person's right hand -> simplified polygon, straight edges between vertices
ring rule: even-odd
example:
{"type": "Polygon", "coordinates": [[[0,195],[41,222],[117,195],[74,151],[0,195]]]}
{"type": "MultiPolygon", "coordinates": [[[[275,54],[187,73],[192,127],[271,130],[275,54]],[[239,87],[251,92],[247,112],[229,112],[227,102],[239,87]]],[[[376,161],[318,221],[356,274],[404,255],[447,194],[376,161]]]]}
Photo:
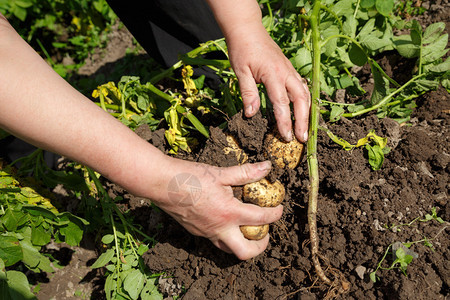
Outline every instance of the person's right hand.
{"type": "Polygon", "coordinates": [[[247,164],[226,168],[213,167],[209,165],[171,159],[171,166],[166,174],[170,174],[170,179],[167,184],[167,190],[161,193],[162,198],[154,200],[156,204],[170,215],[192,234],[210,239],[212,243],[220,249],[229,253],[233,253],[241,260],[249,259],[263,252],[268,245],[269,235],[259,241],[247,240],[240,231],[240,225],[260,225],[267,224],[277,221],[282,215],[282,206],[271,208],[264,208],[251,204],[243,203],[234,197],[231,186],[237,186],[260,180],[269,172],[271,165],[269,161],[252,164],[247,164]]]}

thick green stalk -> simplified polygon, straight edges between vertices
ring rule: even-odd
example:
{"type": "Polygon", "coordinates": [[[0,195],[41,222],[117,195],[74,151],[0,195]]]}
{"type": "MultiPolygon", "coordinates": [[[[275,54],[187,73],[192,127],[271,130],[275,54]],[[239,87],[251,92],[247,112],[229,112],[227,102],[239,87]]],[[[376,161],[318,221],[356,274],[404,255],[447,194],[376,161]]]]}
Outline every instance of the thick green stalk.
{"type": "Polygon", "coordinates": [[[317,135],[319,119],[320,79],[320,74],[321,70],[320,59],[321,53],[320,46],[319,17],[321,5],[320,0],[315,0],[312,14],[310,18],[310,22],[312,33],[313,55],[312,88],[312,98],[309,128],[309,139],[307,145],[307,158],[309,171],[310,185],[308,208],[308,222],[310,234],[311,252],[313,263],[316,271],[320,279],[331,285],[331,280],[327,278],[320,264],[319,257],[319,239],[317,233],[317,223],[316,218],[318,206],[319,175],[318,171],[317,148],[317,135]]]}

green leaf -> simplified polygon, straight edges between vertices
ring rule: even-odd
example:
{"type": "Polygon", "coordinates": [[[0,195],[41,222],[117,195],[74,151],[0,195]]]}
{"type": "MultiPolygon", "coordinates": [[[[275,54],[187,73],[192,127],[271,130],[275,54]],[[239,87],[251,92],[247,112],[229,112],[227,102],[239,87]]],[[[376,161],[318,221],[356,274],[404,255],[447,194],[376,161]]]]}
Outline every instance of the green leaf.
{"type": "Polygon", "coordinates": [[[382,100],[387,94],[389,86],[389,82],[382,74],[380,70],[380,69],[375,61],[371,61],[373,65],[371,69],[374,81],[374,86],[370,100],[370,102],[372,105],[376,104],[382,100]]]}
{"type": "Polygon", "coordinates": [[[380,146],[376,145],[372,146],[366,143],[365,147],[368,152],[369,162],[373,170],[379,170],[381,167],[384,161],[384,155],[382,150],[380,146]]]}
{"type": "Polygon", "coordinates": [[[102,243],[106,244],[110,244],[114,239],[114,236],[112,234],[108,234],[102,237],[102,243]]]}
{"type": "Polygon", "coordinates": [[[17,6],[13,6],[11,11],[17,18],[23,22],[24,21],[25,21],[27,14],[27,10],[25,8],[15,5],[17,6]]]}
{"type": "MultiPolygon", "coordinates": [[[[335,53],[337,46],[338,39],[334,38],[330,40],[325,44],[325,45],[321,47],[321,49],[325,55],[330,56],[331,56],[335,53]]],[[[340,33],[340,31],[338,27],[334,25],[333,25],[325,28],[326,29],[321,30],[321,34],[323,37],[323,39],[336,35],[340,33]]]]}
{"type": "Polygon", "coordinates": [[[375,6],[378,12],[386,17],[390,15],[393,10],[394,6],[394,0],[376,0],[375,6]]]}
{"type": "Polygon", "coordinates": [[[432,72],[438,73],[447,72],[449,69],[450,71],[450,57],[446,57],[448,58],[443,62],[432,66],[428,69],[432,72]]]}
{"type": "Polygon", "coordinates": [[[376,19],[372,18],[370,19],[369,19],[360,31],[357,36],[358,39],[363,38],[368,35],[372,32],[375,26],[375,20],[376,19]]]}
{"type": "Polygon", "coordinates": [[[149,250],[149,247],[147,245],[143,244],[142,244],[140,245],[139,246],[139,247],[137,251],[138,255],[142,255],[143,254],[149,250]]]}
{"type": "Polygon", "coordinates": [[[29,240],[23,240],[19,242],[22,248],[23,254],[23,261],[30,269],[41,270],[47,272],[54,272],[53,268],[50,266],[50,262],[48,258],[44,256],[33,246],[29,240]]]}
{"type": "Polygon", "coordinates": [[[27,216],[21,211],[17,211],[10,209],[8,209],[5,214],[1,217],[1,221],[6,229],[11,232],[15,232],[17,228],[25,223],[27,219],[27,216]]]}
{"type": "Polygon", "coordinates": [[[437,39],[438,39],[445,28],[445,23],[441,22],[440,22],[429,25],[427,28],[426,28],[424,33],[423,34],[423,43],[426,44],[432,43],[437,39]]]}
{"type": "Polygon", "coordinates": [[[41,226],[36,227],[32,228],[31,243],[32,241],[33,245],[43,246],[49,243],[51,239],[51,232],[50,232],[46,230],[41,226]]]}
{"type": "Polygon", "coordinates": [[[374,6],[375,4],[375,0],[361,0],[360,4],[361,8],[369,8],[374,6]]]}
{"type": "Polygon", "coordinates": [[[375,51],[390,45],[392,44],[391,40],[388,38],[379,38],[373,34],[370,34],[361,39],[360,43],[365,47],[371,51],[375,51]]]}
{"type": "Polygon", "coordinates": [[[295,66],[299,73],[304,76],[308,75],[309,73],[312,69],[312,60],[311,53],[307,48],[303,47],[297,51],[297,52],[295,56],[294,63],[295,66]]]}
{"type": "Polygon", "coordinates": [[[111,261],[115,253],[113,249],[109,249],[105,252],[101,254],[91,267],[93,269],[102,267],[111,261]]]}
{"type": "Polygon", "coordinates": [[[364,65],[367,61],[367,57],[363,50],[358,46],[356,44],[352,43],[350,46],[349,51],[349,57],[352,63],[359,66],[364,66],[364,65]]]}
{"type": "Polygon", "coordinates": [[[117,287],[117,283],[115,279],[113,278],[113,274],[111,274],[107,276],[104,287],[105,292],[106,296],[106,299],[112,299],[112,296],[117,287]]]}
{"type": "Polygon", "coordinates": [[[448,34],[445,34],[440,37],[434,42],[424,47],[423,46],[422,54],[422,58],[423,64],[425,64],[433,62],[447,53],[449,49],[444,49],[447,45],[448,41],[448,34]]]}
{"type": "Polygon", "coordinates": [[[333,105],[331,110],[330,117],[330,122],[335,122],[339,120],[341,116],[345,111],[340,105],[333,105]]]}
{"type": "Polygon", "coordinates": [[[139,269],[135,269],[130,273],[126,277],[123,284],[124,288],[128,293],[132,299],[138,299],[140,293],[144,286],[144,283],[145,277],[139,269]]]}
{"type": "Polygon", "coordinates": [[[78,224],[72,222],[67,225],[61,228],[60,227],[60,232],[64,237],[65,235],[65,242],[71,246],[78,246],[83,236],[83,228],[78,225],[78,224]]]}
{"type": "Polygon", "coordinates": [[[343,25],[343,33],[353,38],[356,36],[356,32],[357,24],[358,23],[356,19],[353,15],[350,15],[346,20],[343,25]]]}
{"type": "Polygon", "coordinates": [[[420,50],[420,45],[414,44],[411,35],[400,35],[402,36],[394,37],[393,39],[394,43],[394,47],[398,52],[400,55],[406,58],[411,58],[418,57],[420,50]]]}
{"type": "Polygon", "coordinates": [[[209,138],[209,133],[207,129],[204,126],[191,112],[187,112],[185,116],[187,117],[187,118],[198,131],[207,138],[209,138]]]}
{"type": "Polygon", "coordinates": [[[22,260],[23,256],[22,250],[19,241],[16,237],[10,236],[6,236],[0,235],[0,257],[4,262],[5,266],[10,266],[16,263],[21,260],[22,260]]]}
{"type": "Polygon", "coordinates": [[[19,6],[25,8],[31,7],[33,5],[33,1],[27,0],[15,0],[14,3],[14,4],[19,6]]]}
{"type": "Polygon", "coordinates": [[[203,89],[204,85],[205,77],[206,79],[205,75],[202,75],[192,81],[194,82],[196,88],[199,90],[203,89]]]}
{"type": "Polygon", "coordinates": [[[23,205],[23,209],[30,214],[34,216],[41,216],[48,219],[52,220],[56,219],[56,215],[51,211],[48,209],[41,206],[31,205],[23,205]]]}
{"type": "Polygon", "coordinates": [[[1,298],[5,300],[7,299],[16,300],[22,300],[37,299],[31,292],[29,283],[26,275],[21,272],[12,270],[6,272],[7,280],[7,287],[3,283],[1,287],[0,295],[5,296],[1,298]]]}
{"type": "Polygon", "coordinates": [[[376,271],[373,272],[371,272],[370,275],[370,279],[374,282],[378,281],[376,279],[376,271]]]}

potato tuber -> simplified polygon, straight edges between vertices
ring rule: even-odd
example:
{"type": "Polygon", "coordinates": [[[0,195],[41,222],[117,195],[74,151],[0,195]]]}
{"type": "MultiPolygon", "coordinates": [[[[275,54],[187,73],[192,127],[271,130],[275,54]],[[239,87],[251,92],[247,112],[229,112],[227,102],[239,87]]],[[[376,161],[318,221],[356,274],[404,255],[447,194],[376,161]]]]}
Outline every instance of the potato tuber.
{"type": "Polygon", "coordinates": [[[278,179],[274,183],[270,183],[267,179],[264,178],[257,182],[252,183],[244,185],[243,194],[244,201],[250,203],[255,204],[262,207],[275,207],[279,205],[284,199],[285,195],[285,191],[284,187],[278,179]]]}
{"type": "Polygon", "coordinates": [[[274,132],[267,135],[265,144],[267,147],[266,151],[266,155],[272,160],[277,167],[283,169],[287,167],[290,169],[294,169],[299,163],[301,159],[303,152],[304,145],[295,138],[290,142],[285,142],[282,138],[278,132],[274,132]]]}
{"type": "Polygon", "coordinates": [[[269,225],[265,223],[265,225],[254,226],[250,225],[246,225],[240,226],[240,229],[244,236],[245,237],[250,240],[259,240],[265,237],[268,233],[269,229],[269,225]]]}
{"type": "MultiPolygon", "coordinates": [[[[284,187],[278,180],[271,184],[267,179],[264,178],[257,182],[246,184],[243,189],[243,195],[244,201],[250,203],[263,207],[274,207],[280,204],[284,199],[285,195],[285,191],[284,187]]],[[[241,231],[247,239],[254,240],[259,240],[263,238],[267,235],[269,229],[269,225],[267,223],[266,225],[252,226],[240,226],[241,231]]]]}

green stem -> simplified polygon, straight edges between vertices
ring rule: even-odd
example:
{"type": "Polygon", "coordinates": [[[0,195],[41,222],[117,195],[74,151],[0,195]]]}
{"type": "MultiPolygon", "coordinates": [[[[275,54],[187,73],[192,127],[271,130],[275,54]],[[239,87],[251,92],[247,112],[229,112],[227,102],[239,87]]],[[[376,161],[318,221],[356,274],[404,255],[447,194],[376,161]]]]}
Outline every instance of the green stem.
{"type": "Polygon", "coordinates": [[[314,4],[313,11],[310,17],[310,23],[312,31],[313,64],[312,77],[312,98],[309,127],[309,139],[307,145],[307,157],[310,182],[310,186],[308,208],[308,222],[310,235],[311,251],[312,260],[316,271],[319,277],[326,283],[331,284],[331,280],[327,278],[319,262],[319,241],[317,233],[317,216],[319,181],[317,153],[317,135],[319,119],[320,79],[321,66],[320,63],[321,54],[320,47],[319,18],[321,5],[320,0],[316,0],[314,4]]]}
{"type": "MultiPolygon", "coordinates": [[[[103,103],[103,106],[102,103],[95,102],[95,104],[96,104],[106,111],[108,109],[110,109],[115,111],[119,111],[123,108],[119,106],[117,106],[119,105],[103,103]]],[[[126,114],[134,114],[134,112],[130,110],[126,109],[125,110],[126,114]]]]}
{"type": "Polygon", "coordinates": [[[110,215],[110,218],[113,231],[114,239],[115,243],[116,257],[117,255],[116,269],[119,270],[120,266],[120,255],[119,250],[118,239],[115,224],[114,220],[112,215],[110,215]]]}
{"type": "Polygon", "coordinates": [[[341,116],[346,117],[353,117],[361,115],[373,110],[377,109],[387,104],[390,100],[392,98],[406,88],[410,84],[424,76],[426,74],[422,74],[414,77],[402,86],[383,98],[380,102],[370,107],[356,112],[350,113],[346,113],[341,116]]]}
{"type": "MultiPolygon", "coordinates": [[[[154,84],[158,82],[164,78],[171,76],[175,70],[183,66],[183,60],[180,60],[177,62],[171,67],[167,69],[155,76],[148,81],[152,84],[154,84]]],[[[205,43],[194,49],[186,54],[187,57],[193,58],[201,54],[205,51],[212,45],[216,45],[219,41],[224,40],[222,39],[224,38],[213,41],[209,41],[205,43]]]]}
{"type": "Polygon", "coordinates": [[[357,13],[359,9],[360,1],[361,0],[358,0],[357,3],[354,14],[355,19],[357,14],[357,13]]]}

